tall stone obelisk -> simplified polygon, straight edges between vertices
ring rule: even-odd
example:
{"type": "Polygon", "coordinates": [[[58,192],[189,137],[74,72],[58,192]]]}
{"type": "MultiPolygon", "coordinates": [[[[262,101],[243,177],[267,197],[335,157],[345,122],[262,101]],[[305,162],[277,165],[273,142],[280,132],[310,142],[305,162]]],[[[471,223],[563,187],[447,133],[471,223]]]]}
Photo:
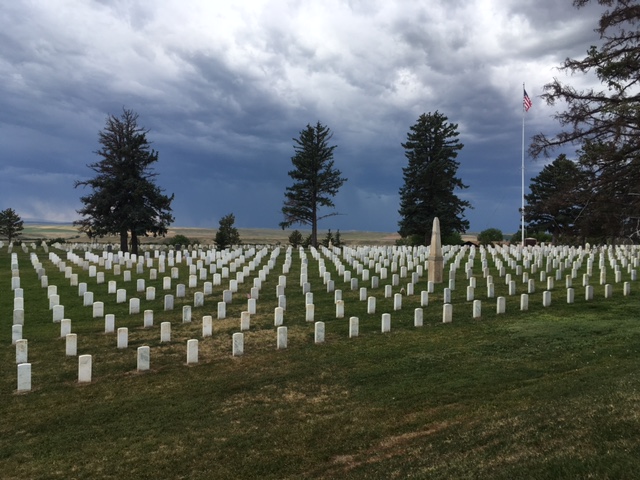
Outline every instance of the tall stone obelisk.
{"type": "Polygon", "coordinates": [[[428,281],[436,283],[443,283],[443,261],[441,239],[440,226],[438,217],[435,217],[433,221],[430,250],[428,260],[428,281]]]}

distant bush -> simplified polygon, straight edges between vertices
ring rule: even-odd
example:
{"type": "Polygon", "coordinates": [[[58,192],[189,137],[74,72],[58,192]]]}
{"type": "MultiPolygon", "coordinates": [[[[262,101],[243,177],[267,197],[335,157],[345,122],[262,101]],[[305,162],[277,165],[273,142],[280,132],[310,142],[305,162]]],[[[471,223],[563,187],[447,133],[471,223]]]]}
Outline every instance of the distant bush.
{"type": "Polygon", "coordinates": [[[289,235],[288,239],[290,244],[293,248],[297,248],[302,244],[304,240],[303,236],[301,232],[297,230],[295,230],[289,235]]]}
{"type": "Polygon", "coordinates": [[[184,235],[180,234],[178,234],[173,237],[168,239],[165,243],[168,245],[174,246],[179,245],[190,245],[192,242],[189,238],[184,235]]]}
{"type": "Polygon", "coordinates": [[[496,228],[490,228],[482,231],[478,234],[477,238],[478,242],[482,245],[490,245],[496,242],[502,242],[504,238],[502,231],[496,228]]]}

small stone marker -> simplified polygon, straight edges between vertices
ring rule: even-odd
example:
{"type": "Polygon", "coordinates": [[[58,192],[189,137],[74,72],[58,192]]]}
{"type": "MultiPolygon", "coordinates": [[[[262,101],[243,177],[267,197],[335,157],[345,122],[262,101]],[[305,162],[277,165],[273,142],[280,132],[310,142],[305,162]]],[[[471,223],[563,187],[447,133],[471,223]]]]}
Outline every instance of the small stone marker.
{"type": "Polygon", "coordinates": [[[212,336],[213,326],[213,320],[212,316],[208,315],[202,317],[202,336],[204,337],[208,337],[212,336]]]}
{"type": "Polygon", "coordinates": [[[187,364],[198,364],[198,339],[191,339],[187,341],[187,364]]]}
{"type": "Polygon", "coordinates": [[[18,340],[22,339],[23,330],[23,326],[19,324],[12,326],[12,344],[15,345],[18,340]]]}
{"type": "Polygon", "coordinates": [[[429,300],[429,292],[427,291],[421,291],[420,297],[421,296],[420,304],[423,308],[424,307],[428,306],[429,300]]]}
{"type": "Polygon", "coordinates": [[[277,329],[277,349],[286,349],[287,347],[287,339],[288,341],[287,335],[288,331],[286,326],[279,326],[277,329]]]}
{"type": "Polygon", "coordinates": [[[241,314],[240,330],[242,331],[246,331],[250,329],[250,316],[249,312],[245,311],[244,310],[241,314]]]}
{"type": "Polygon", "coordinates": [[[502,296],[497,297],[496,308],[496,313],[499,314],[504,314],[506,311],[506,298],[502,296]]]}
{"type": "Polygon", "coordinates": [[[65,336],[65,356],[77,356],[77,334],[71,333],[65,336]]]}
{"type": "Polygon", "coordinates": [[[237,356],[242,356],[244,352],[244,334],[240,332],[237,332],[232,335],[232,356],[236,357],[237,356]]]}
{"type": "Polygon", "coordinates": [[[475,320],[481,318],[481,301],[479,300],[474,300],[473,303],[472,308],[472,312],[473,312],[472,316],[475,320]]]}
{"type": "Polygon", "coordinates": [[[388,313],[384,313],[383,315],[382,313],[381,324],[381,329],[382,333],[385,333],[390,332],[391,328],[391,315],[388,313]]]}
{"type": "Polygon", "coordinates": [[[284,310],[280,307],[276,307],[274,310],[274,326],[280,327],[283,323],[283,320],[284,310]]]}
{"type": "Polygon", "coordinates": [[[57,323],[61,321],[64,317],[64,306],[62,305],[57,305],[53,306],[53,315],[52,313],[53,322],[57,323]]]}
{"type": "Polygon", "coordinates": [[[23,325],[24,323],[24,309],[18,308],[17,308],[13,310],[13,324],[16,325],[23,325]]]}
{"type": "Polygon", "coordinates": [[[443,323],[451,323],[452,321],[453,305],[448,303],[447,303],[443,305],[443,323]]]}
{"type": "Polygon", "coordinates": [[[549,307],[551,304],[551,292],[547,290],[546,289],[543,293],[543,306],[545,307],[549,307]]]}
{"type": "Polygon", "coordinates": [[[115,315],[113,314],[107,314],[105,317],[105,333],[113,333],[115,330],[115,315]]]}
{"type": "Polygon", "coordinates": [[[31,382],[31,363],[21,363],[17,365],[17,392],[23,392],[30,391],[32,387],[31,382]]]}
{"type": "Polygon", "coordinates": [[[567,302],[568,304],[572,304],[574,303],[575,295],[575,290],[572,288],[567,288],[567,302]]]}
{"type": "Polygon", "coordinates": [[[171,323],[169,322],[161,322],[161,337],[160,341],[163,343],[172,341],[171,340],[171,323]]]}
{"type": "Polygon", "coordinates": [[[393,305],[394,311],[397,311],[402,309],[402,294],[398,293],[397,293],[395,294],[394,295],[394,303],[393,305]]]}
{"type": "Polygon", "coordinates": [[[339,300],[335,303],[336,313],[336,318],[344,318],[344,302],[343,300],[339,300]]]}
{"type": "Polygon", "coordinates": [[[92,308],[92,314],[93,318],[102,318],[104,315],[104,303],[102,302],[94,302],[92,308]]]}
{"type": "Polygon", "coordinates": [[[217,319],[225,319],[226,317],[226,303],[224,302],[218,302],[217,307],[217,319]]]}
{"type": "Polygon", "coordinates": [[[67,336],[67,335],[71,333],[71,320],[69,319],[62,319],[60,323],[60,337],[63,338],[67,336]]]}
{"type": "Polygon", "coordinates": [[[423,318],[424,314],[423,312],[423,308],[415,308],[414,311],[414,326],[417,327],[422,327],[423,325],[423,318]]]}
{"type": "Polygon", "coordinates": [[[16,353],[15,351],[16,357],[16,364],[27,363],[28,361],[28,341],[25,339],[21,339],[16,341],[15,345],[16,353]]]}
{"type": "Polygon", "coordinates": [[[520,301],[520,307],[521,311],[527,311],[528,309],[528,301],[529,297],[528,294],[521,294],[520,301]]]}
{"type": "Polygon", "coordinates": [[[359,334],[359,318],[357,317],[350,317],[349,324],[349,338],[353,338],[358,336],[359,334]]]}
{"type": "Polygon", "coordinates": [[[372,296],[370,296],[369,298],[368,296],[367,307],[367,313],[370,314],[375,314],[376,308],[376,297],[372,296]]]}
{"type": "Polygon", "coordinates": [[[316,344],[320,343],[324,343],[325,339],[325,323],[323,322],[317,322],[315,323],[314,332],[314,341],[316,344]]]}
{"type": "Polygon", "coordinates": [[[140,313],[140,299],[136,298],[131,298],[129,301],[129,314],[131,315],[140,313]]]}
{"type": "Polygon", "coordinates": [[[92,355],[82,355],[78,357],[78,383],[90,383],[92,379],[92,355]]]}
{"type": "Polygon", "coordinates": [[[148,371],[150,368],[150,346],[142,346],[137,348],[137,371],[148,371]]]}
{"type": "Polygon", "coordinates": [[[305,307],[305,321],[308,322],[314,322],[315,312],[315,305],[313,304],[307,304],[305,307]]]}
{"type": "Polygon", "coordinates": [[[192,311],[191,306],[187,305],[184,305],[182,311],[182,322],[185,323],[190,323],[192,320],[192,311]]]}
{"type": "Polygon", "coordinates": [[[128,328],[126,327],[120,327],[117,331],[117,348],[120,349],[124,349],[128,348],[128,328]]]}
{"type": "Polygon", "coordinates": [[[170,311],[174,309],[174,299],[173,295],[168,294],[164,296],[164,310],[166,311],[170,311]]]}

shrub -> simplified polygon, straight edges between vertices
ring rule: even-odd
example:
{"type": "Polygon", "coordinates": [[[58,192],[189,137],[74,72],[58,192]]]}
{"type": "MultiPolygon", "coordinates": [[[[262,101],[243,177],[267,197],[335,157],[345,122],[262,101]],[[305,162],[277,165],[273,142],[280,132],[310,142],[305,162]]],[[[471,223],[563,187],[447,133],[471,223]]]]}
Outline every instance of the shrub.
{"type": "Polygon", "coordinates": [[[504,238],[502,231],[496,228],[490,228],[484,230],[479,233],[477,238],[479,243],[483,245],[490,245],[495,242],[502,242],[504,238]]]}

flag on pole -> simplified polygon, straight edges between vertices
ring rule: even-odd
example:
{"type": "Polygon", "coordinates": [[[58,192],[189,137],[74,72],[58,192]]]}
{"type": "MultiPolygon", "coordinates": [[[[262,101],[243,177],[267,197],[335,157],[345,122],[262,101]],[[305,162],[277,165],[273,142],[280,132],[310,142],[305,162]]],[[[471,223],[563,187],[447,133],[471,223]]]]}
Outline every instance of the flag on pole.
{"type": "Polygon", "coordinates": [[[525,111],[528,111],[532,106],[532,102],[526,91],[526,90],[523,89],[524,94],[523,101],[523,106],[525,111]]]}

